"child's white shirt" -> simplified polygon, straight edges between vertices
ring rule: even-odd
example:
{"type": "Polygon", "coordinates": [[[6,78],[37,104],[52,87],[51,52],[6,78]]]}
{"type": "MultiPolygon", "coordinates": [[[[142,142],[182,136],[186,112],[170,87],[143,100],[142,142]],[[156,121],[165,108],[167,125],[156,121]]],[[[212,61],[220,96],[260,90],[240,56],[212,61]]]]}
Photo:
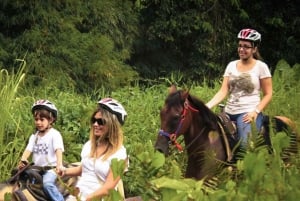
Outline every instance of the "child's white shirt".
{"type": "Polygon", "coordinates": [[[30,136],[29,142],[27,145],[26,150],[32,152],[32,157],[34,164],[34,165],[41,166],[56,166],[57,162],[56,154],[55,153],[57,149],[61,149],[63,153],[64,149],[63,140],[61,135],[59,131],[54,128],[50,128],[42,137],[38,135],[38,131],[30,136]]]}

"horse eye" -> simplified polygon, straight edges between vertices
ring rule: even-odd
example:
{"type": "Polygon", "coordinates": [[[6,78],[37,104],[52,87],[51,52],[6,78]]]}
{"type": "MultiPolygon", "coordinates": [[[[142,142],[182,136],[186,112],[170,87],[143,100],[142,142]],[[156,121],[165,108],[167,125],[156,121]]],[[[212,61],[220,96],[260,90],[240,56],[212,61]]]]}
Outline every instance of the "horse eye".
{"type": "Polygon", "coordinates": [[[178,122],[181,118],[181,114],[177,113],[176,113],[173,118],[174,123],[175,122],[178,122]]]}
{"type": "Polygon", "coordinates": [[[175,115],[176,118],[180,118],[181,116],[181,114],[177,113],[175,115]]]}

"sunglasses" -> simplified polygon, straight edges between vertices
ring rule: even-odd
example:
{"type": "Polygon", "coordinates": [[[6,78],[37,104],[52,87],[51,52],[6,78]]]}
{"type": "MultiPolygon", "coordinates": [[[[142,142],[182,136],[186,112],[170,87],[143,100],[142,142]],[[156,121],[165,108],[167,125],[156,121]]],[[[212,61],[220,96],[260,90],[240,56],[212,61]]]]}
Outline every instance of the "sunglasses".
{"type": "Polygon", "coordinates": [[[97,124],[102,126],[106,124],[106,123],[105,119],[101,118],[97,118],[93,117],[91,118],[91,122],[93,125],[96,121],[97,123],[97,124]]]}

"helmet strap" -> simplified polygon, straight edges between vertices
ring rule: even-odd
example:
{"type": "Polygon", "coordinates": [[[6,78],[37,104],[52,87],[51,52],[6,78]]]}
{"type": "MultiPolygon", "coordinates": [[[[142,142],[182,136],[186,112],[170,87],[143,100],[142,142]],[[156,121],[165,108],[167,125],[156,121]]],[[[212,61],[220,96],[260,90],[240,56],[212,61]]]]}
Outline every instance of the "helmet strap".
{"type": "Polygon", "coordinates": [[[50,124],[46,129],[42,130],[38,130],[39,134],[45,135],[44,134],[51,128],[53,127],[51,126],[50,124]]]}

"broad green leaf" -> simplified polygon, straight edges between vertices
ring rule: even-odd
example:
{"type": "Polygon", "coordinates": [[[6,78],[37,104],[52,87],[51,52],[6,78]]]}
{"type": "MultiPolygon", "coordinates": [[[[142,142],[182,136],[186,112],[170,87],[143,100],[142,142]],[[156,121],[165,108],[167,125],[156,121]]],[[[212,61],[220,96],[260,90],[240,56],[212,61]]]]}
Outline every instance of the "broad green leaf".
{"type": "Polygon", "coordinates": [[[158,152],[155,152],[151,162],[151,166],[155,168],[156,169],[157,169],[163,166],[165,162],[165,157],[162,153],[158,152]]]}
{"type": "Polygon", "coordinates": [[[168,178],[166,177],[160,177],[162,178],[155,179],[150,182],[153,183],[156,188],[167,188],[177,190],[187,190],[191,187],[189,185],[182,181],[168,178]]]}

